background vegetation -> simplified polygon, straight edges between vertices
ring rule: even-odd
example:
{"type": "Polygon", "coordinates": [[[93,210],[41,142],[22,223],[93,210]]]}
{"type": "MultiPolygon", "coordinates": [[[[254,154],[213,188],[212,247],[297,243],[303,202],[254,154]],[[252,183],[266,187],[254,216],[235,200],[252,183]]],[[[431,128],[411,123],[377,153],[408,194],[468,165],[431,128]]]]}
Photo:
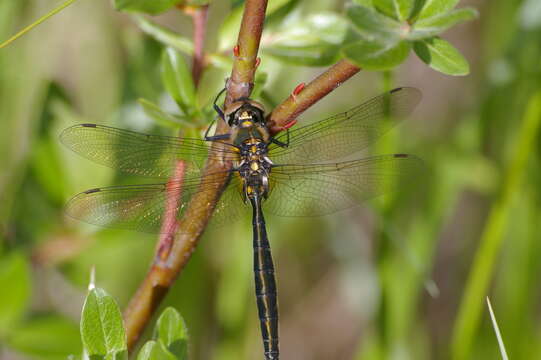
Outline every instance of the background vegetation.
{"type": "MultiPolygon", "coordinates": [[[[317,219],[268,218],[269,235],[273,245],[279,286],[283,359],[495,359],[500,355],[484,299],[490,296],[511,359],[535,359],[541,352],[540,304],[541,241],[539,234],[541,191],[539,124],[541,115],[541,7],[537,0],[463,0],[459,6],[473,5],[481,16],[443,34],[470,61],[470,76],[450,77],[430,69],[413,53],[395,70],[382,73],[362,71],[301,116],[302,124],[347,109],[390,87],[406,85],[420,88],[425,95],[415,114],[378,143],[375,153],[408,152],[425,159],[427,167],[417,184],[358,208],[317,219]]],[[[197,133],[207,124],[180,125],[194,116],[174,102],[176,84],[170,80],[172,58],[182,60],[190,45],[191,21],[179,11],[169,11],[151,20],[179,33],[182,38],[156,28],[148,19],[116,12],[109,2],[79,1],[0,53],[0,359],[62,359],[81,352],[79,322],[91,267],[95,265],[97,286],[106,289],[123,308],[143,277],[153,257],[156,236],[98,228],[68,220],[63,216],[62,205],[75,193],[97,186],[143,182],[80,158],[61,146],[57,137],[63,128],[79,122],[93,122],[160,134],[197,133]],[[173,47],[164,52],[164,42],[173,47]]],[[[261,351],[251,272],[251,232],[248,219],[227,227],[208,230],[196,253],[164,302],[183,314],[190,331],[190,359],[234,359],[257,358],[261,351]]],[[[340,55],[335,47],[342,37],[343,1],[288,1],[270,1],[256,96],[270,108],[284,99],[297,84],[311,80],[340,55]],[[279,39],[292,39],[295,28],[309,29],[297,49],[279,39]],[[326,28],[306,20],[316,14],[337,21],[326,28]]],[[[196,97],[202,113],[230,72],[230,51],[238,31],[239,1],[217,1],[210,6],[206,47],[213,65],[203,74],[196,97]]],[[[51,0],[0,0],[0,39],[4,39],[58,4],[51,0]]],[[[439,69],[443,72],[461,74],[456,68],[439,69]]],[[[419,58],[424,52],[411,43],[419,58]]]]}

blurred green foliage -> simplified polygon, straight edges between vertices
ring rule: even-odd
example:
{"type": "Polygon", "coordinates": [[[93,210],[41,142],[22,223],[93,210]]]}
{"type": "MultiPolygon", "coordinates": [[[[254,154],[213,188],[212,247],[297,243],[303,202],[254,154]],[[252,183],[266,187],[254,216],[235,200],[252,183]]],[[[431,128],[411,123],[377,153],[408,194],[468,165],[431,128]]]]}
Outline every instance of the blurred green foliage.
{"type": "MultiPolygon", "coordinates": [[[[417,86],[426,96],[415,115],[378,143],[377,152],[411,152],[425,159],[427,170],[416,185],[359,208],[318,219],[268,218],[269,233],[274,249],[280,294],[282,357],[300,359],[486,359],[499,357],[498,346],[485,305],[485,296],[490,295],[508,353],[511,359],[533,359],[541,352],[540,301],[541,244],[537,227],[541,204],[541,185],[539,132],[541,77],[541,9],[537,0],[419,1],[356,0],[354,5],[327,1],[270,0],[254,97],[272,109],[299,83],[309,81],[325,68],[343,55],[367,69],[395,69],[382,74],[362,72],[308,111],[299,121],[307,122],[347,109],[382,90],[401,85],[417,86]],[[469,4],[479,9],[479,19],[450,28],[477,15],[469,4]],[[439,74],[465,75],[469,77],[449,78],[439,74]],[[409,57],[412,48],[418,57],[409,57]]],[[[70,221],[63,216],[62,206],[72,194],[97,186],[143,182],[89,162],[63,149],[56,138],[62,129],[78,122],[95,122],[152,133],[200,136],[213,117],[212,102],[228,76],[242,10],[242,1],[211,2],[206,47],[208,66],[197,89],[191,80],[190,63],[193,50],[190,18],[173,8],[174,2],[117,1],[115,7],[131,11],[119,14],[106,2],[80,1],[0,52],[0,166],[0,358],[63,359],[89,345],[87,337],[81,342],[78,327],[90,267],[97,267],[97,283],[108,290],[123,309],[153,259],[154,235],[104,229],[70,221]],[[162,16],[150,17],[132,11],[160,12],[162,16]]],[[[165,309],[138,355],[143,359],[181,357],[188,351],[190,359],[226,359],[254,358],[260,354],[260,339],[251,279],[251,234],[247,221],[207,231],[200,247],[164,302],[183,313],[191,331],[188,350],[185,323],[175,310],[165,309]]],[[[0,0],[0,40],[52,9],[54,1],[0,0]]],[[[110,296],[95,290],[88,296],[99,296],[115,312],[116,328],[121,329],[118,309],[110,296]]],[[[123,353],[122,339],[113,347],[123,353]]]]}
{"type": "MultiPolygon", "coordinates": [[[[115,300],[104,290],[100,288],[92,288],[87,295],[82,312],[80,326],[84,357],[96,360],[106,360],[127,359],[127,343],[126,334],[120,310],[115,300]]],[[[165,359],[178,360],[187,360],[188,331],[183,318],[173,307],[167,307],[157,319],[152,339],[146,342],[137,355],[137,360],[161,360],[165,359]]]]}

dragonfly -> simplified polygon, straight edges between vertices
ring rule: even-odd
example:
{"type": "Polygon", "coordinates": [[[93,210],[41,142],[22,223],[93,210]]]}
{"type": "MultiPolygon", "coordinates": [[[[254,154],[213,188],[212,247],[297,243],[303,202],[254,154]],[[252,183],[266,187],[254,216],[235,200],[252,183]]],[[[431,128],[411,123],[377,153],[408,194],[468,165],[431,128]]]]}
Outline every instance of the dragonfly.
{"type": "MultiPolygon", "coordinates": [[[[359,155],[412,111],[421,100],[421,92],[411,86],[394,89],[371,99],[349,110],[313,123],[271,135],[262,104],[249,99],[240,99],[224,110],[217,109],[221,118],[229,125],[230,131],[226,135],[207,136],[201,139],[151,135],[95,124],[79,124],[65,129],[60,136],[61,142],[76,153],[97,163],[114,168],[128,174],[161,179],[158,183],[97,188],[85,191],[73,197],[66,205],[66,212],[69,216],[94,225],[159,233],[164,231],[163,223],[173,204],[173,214],[176,219],[182,218],[192,197],[203,192],[213,192],[228,179],[210,222],[219,225],[252,213],[255,292],[264,350],[265,360],[279,360],[278,306],[275,271],[264,213],[269,213],[281,216],[320,216],[353,207],[363,201],[396,189],[419,171],[423,162],[415,156],[401,153],[382,155],[359,155]],[[230,167],[208,174],[203,174],[203,165],[208,159],[230,163],[230,167]],[[183,164],[181,177],[174,176],[179,161],[183,164]],[[171,203],[171,196],[179,197],[171,203]]],[[[189,207],[208,207],[209,203],[193,204],[189,207]]],[[[189,226],[189,219],[184,219],[183,226],[189,226]]]]}

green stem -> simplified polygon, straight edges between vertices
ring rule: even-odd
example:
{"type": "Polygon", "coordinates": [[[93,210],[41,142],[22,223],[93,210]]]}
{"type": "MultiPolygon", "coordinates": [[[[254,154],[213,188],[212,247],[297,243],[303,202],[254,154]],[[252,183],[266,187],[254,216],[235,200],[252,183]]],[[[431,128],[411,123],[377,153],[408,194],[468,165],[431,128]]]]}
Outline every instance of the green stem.
{"type": "Polygon", "coordinates": [[[528,157],[534,146],[541,122],[541,90],[530,98],[522,123],[522,127],[515,147],[516,151],[505,174],[502,191],[500,195],[492,207],[480,242],[480,246],[474,258],[472,271],[469,276],[453,333],[452,360],[462,360],[467,358],[470,353],[474,337],[480,322],[481,312],[484,307],[484,300],[487,294],[487,290],[494,271],[494,265],[501,249],[503,237],[507,224],[508,215],[514,196],[520,189],[522,179],[526,170],[528,157]]]}
{"type": "Polygon", "coordinates": [[[17,33],[2,43],[0,45],[0,49],[4,48],[16,40],[30,31],[35,27],[42,23],[48,19],[61,11],[73,3],[78,0],[67,0],[67,1],[40,18],[33,23],[27,26],[17,33]]]}

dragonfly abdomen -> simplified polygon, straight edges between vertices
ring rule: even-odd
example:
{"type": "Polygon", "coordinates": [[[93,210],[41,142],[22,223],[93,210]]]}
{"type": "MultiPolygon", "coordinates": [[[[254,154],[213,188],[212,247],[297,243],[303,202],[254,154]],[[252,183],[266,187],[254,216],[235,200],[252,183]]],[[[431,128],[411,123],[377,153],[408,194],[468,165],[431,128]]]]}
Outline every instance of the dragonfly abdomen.
{"type": "Polygon", "coordinates": [[[276,285],[274,267],[270,246],[267,235],[265,222],[261,207],[261,198],[256,194],[249,198],[253,208],[253,217],[252,221],[253,227],[254,276],[256,298],[266,360],[275,360],[279,359],[278,310],[276,285]]]}

